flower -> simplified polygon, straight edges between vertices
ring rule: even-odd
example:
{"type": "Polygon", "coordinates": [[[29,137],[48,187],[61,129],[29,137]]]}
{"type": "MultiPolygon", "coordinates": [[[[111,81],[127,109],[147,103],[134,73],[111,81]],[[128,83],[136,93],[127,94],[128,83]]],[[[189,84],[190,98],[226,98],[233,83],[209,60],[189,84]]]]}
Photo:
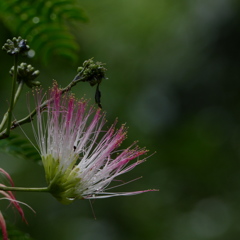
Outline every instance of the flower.
{"type": "MultiPolygon", "coordinates": [[[[24,203],[17,201],[14,195],[11,191],[6,191],[0,190],[0,194],[1,194],[5,197],[0,198],[0,200],[7,200],[16,208],[20,215],[22,219],[26,224],[27,222],[22,209],[19,204],[20,203],[24,204],[24,203]]],[[[8,236],[7,229],[6,225],[5,220],[0,210],[0,227],[2,231],[2,236],[3,240],[8,240],[8,236]]],[[[0,174],[2,174],[7,180],[9,184],[13,187],[14,187],[14,183],[11,177],[6,171],[1,168],[0,169],[0,174]]],[[[5,187],[7,185],[1,184],[0,185],[1,186],[5,187]]]]}
{"type": "Polygon", "coordinates": [[[102,113],[100,108],[87,107],[88,102],[82,99],[78,100],[70,93],[63,93],[55,81],[48,94],[42,94],[42,89],[38,88],[35,92],[35,96],[37,107],[37,130],[35,134],[42,160],[49,189],[53,196],[57,198],[62,204],[68,204],[77,199],[89,199],[104,198],[116,196],[121,196],[134,195],[153,190],[117,193],[113,192],[107,192],[108,185],[118,176],[129,171],[146,159],[136,161],[132,163],[133,160],[146,153],[147,149],[139,148],[134,142],[129,148],[122,150],[117,150],[125,138],[127,132],[124,124],[118,129],[116,129],[117,120],[107,131],[103,132],[103,127],[106,122],[105,117],[105,113],[102,113]],[[43,108],[43,102],[47,95],[47,104],[43,108]]]}
{"type": "Polygon", "coordinates": [[[8,236],[6,224],[5,220],[0,210],[0,226],[2,230],[2,236],[3,240],[8,240],[8,236]]]}

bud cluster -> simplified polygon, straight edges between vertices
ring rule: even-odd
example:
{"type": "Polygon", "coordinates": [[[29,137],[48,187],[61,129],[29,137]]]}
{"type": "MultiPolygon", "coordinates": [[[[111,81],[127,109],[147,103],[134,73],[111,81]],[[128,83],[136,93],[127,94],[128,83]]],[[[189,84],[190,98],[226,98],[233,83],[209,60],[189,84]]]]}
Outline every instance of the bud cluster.
{"type": "Polygon", "coordinates": [[[85,82],[89,82],[91,86],[93,86],[97,84],[100,84],[103,78],[105,78],[105,73],[107,69],[103,66],[106,65],[100,62],[94,62],[93,59],[88,59],[90,60],[86,60],[83,64],[83,67],[80,67],[77,69],[78,73],[81,73],[82,80],[81,81],[85,82]]]}
{"type": "MultiPolygon", "coordinates": [[[[22,82],[26,83],[27,86],[31,88],[40,85],[40,82],[35,80],[38,76],[40,74],[39,70],[35,70],[34,67],[33,68],[31,64],[27,65],[27,63],[22,63],[18,66],[17,67],[17,80],[18,82],[22,82]]],[[[12,77],[14,73],[14,67],[12,67],[9,73],[12,77]]]]}
{"type": "Polygon", "coordinates": [[[11,55],[15,55],[21,53],[26,53],[30,48],[27,44],[27,40],[23,39],[20,37],[16,38],[15,36],[11,41],[9,38],[3,46],[2,49],[6,51],[7,53],[11,55]]]}

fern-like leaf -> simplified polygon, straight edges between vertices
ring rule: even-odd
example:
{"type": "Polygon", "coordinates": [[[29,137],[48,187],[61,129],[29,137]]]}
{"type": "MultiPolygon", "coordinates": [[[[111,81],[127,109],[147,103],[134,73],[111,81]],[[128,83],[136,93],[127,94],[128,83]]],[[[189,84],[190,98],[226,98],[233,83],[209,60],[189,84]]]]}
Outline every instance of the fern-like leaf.
{"type": "Polygon", "coordinates": [[[46,64],[52,57],[60,55],[67,56],[73,61],[78,59],[78,54],[79,47],[75,38],[71,31],[70,24],[73,22],[84,22],[88,20],[83,10],[79,6],[77,2],[73,0],[53,0],[49,1],[41,0],[37,0],[33,1],[29,0],[2,0],[0,3],[0,17],[5,24],[12,32],[15,36],[19,35],[28,40],[32,49],[41,53],[41,57],[46,64]]]}
{"type": "Polygon", "coordinates": [[[24,159],[28,159],[34,161],[40,161],[41,159],[39,154],[37,151],[27,139],[23,139],[23,138],[15,134],[11,134],[10,137],[1,140],[0,143],[0,151],[3,152],[7,153],[11,155],[19,157],[24,159]]]}

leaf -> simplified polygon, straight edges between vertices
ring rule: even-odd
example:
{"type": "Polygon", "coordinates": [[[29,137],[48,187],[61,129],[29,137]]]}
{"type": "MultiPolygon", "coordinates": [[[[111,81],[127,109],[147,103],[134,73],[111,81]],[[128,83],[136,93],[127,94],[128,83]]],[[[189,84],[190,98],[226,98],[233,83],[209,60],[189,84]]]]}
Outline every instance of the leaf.
{"type": "Polygon", "coordinates": [[[0,152],[8,153],[9,154],[20,158],[27,159],[37,162],[42,160],[38,152],[33,146],[27,139],[24,139],[16,134],[11,133],[10,137],[9,137],[0,141],[0,152]]]}
{"type": "Polygon", "coordinates": [[[72,34],[71,23],[87,22],[87,18],[83,10],[75,0],[51,0],[53,1],[37,0],[33,1],[29,0],[11,0],[7,1],[0,1],[0,17],[5,24],[12,32],[16,36],[20,35],[22,37],[28,40],[30,47],[36,51],[41,53],[40,57],[42,61],[47,64],[53,58],[60,55],[67,57],[74,61],[78,60],[78,54],[79,46],[74,35],[72,34]]]}
{"type": "MultiPolygon", "coordinates": [[[[32,240],[34,239],[30,237],[28,233],[25,233],[19,230],[14,226],[9,224],[7,224],[8,238],[12,240],[32,240]]],[[[1,237],[1,233],[0,235],[0,239],[2,239],[1,237]]]]}

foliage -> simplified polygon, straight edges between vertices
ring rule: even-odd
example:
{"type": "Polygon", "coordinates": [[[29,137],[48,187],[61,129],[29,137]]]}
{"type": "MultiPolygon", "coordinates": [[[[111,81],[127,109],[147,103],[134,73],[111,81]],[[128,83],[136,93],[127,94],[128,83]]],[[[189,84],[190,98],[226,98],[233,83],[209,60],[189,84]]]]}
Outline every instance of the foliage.
{"type": "Polygon", "coordinates": [[[14,35],[19,35],[31,42],[32,50],[37,51],[41,50],[41,59],[46,63],[50,61],[51,57],[60,55],[65,56],[74,61],[77,61],[77,54],[79,47],[74,36],[71,31],[70,24],[73,22],[85,22],[87,19],[84,13],[75,0],[54,0],[50,1],[38,0],[33,1],[27,0],[10,0],[6,1],[0,1],[0,17],[4,23],[14,35]]]}
{"type": "MultiPolygon", "coordinates": [[[[19,230],[14,226],[8,224],[8,235],[9,239],[14,240],[32,240],[34,239],[30,237],[29,234],[23,232],[19,230]]],[[[0,236],[0,240],[2,239],[0,236]]]]}
{"type": "Polygon", "coordinates": [[[3,152],[7,153],[11,155],[19,157],[25,159],[27,159],[35,161],[40,161],[41,159],[39,154],[37,151],[27,139],[24,139],[18,135],[14,133],[15,134],[12,133],[9,137],[0,141],[0,151],[3,152]]]}

